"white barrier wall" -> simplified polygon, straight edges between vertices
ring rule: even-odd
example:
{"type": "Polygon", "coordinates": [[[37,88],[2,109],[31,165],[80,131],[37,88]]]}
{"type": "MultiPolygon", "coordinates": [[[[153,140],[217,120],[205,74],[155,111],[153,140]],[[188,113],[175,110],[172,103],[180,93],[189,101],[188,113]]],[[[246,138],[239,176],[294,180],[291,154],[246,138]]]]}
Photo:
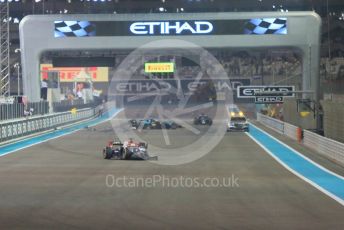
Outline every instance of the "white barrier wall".
{"type": "Polygon", "coordinates": [[[257,113],[257,120],[261,123],[270,128],[281,134],[284,134],[284,122],[264,115],[260,113],[257,113]]]}
{"type": "Polygon", "coordinates": [[[303,144],[311,149],[312,149],[325,156],[334,160],[343,165],[344,165],[344,143],[341,143],[331,139],[324,137],[312,132],[305,130],[304,131],[304,135],[303,144]]]}
{"type": "Polygon", "coordinates": [[[90,109],[84,109],[78,110],[74,115],[70,112],[58,113],[59,114],[46,115],[38,117],[3,123],[0,123],[0,143],[6,141],[16,138],[33,134],[34,133],[38,133],[47,130],[53,129],[60,126],[65,125],[82,120],[90,118],[95,116],[95,109],[88,108],[90,109]]]}
{"type": "Polygon", "coordinates": [[[297,140],[297,129],[298,127],[288,123],[284,122],[284,135],[285,135],[294,140],[297,140]]]}
{"type": "MultiPolygon", "coordinates": [[[[322,136],[307,130],[303,130],[303,144],[318,153],[324,156],[337,162],[342,165],[344,165],[344,143],[339,142],[322,136]]],[[[282,121],[264,115],[257,112],[257,119],[259,122],[267,127],[272,129],[281,134],[285,135],[294,140],[297,140],[297,129],[298,127],[282,121]]]]}

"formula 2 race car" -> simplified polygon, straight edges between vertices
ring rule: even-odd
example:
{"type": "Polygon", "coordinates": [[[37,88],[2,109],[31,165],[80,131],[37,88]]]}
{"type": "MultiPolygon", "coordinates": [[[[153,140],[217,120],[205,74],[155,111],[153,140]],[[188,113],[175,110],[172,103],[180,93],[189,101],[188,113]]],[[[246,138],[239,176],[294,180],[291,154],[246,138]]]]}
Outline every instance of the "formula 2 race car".
{"type": "Polygon", "coordinates": [[[139,126],[139,122],[137,120],[133,119],[131,120],[129,120],[129,122],[131,129],[137,129],[139,126]]]}
{"type": "Polygon", "coordinates": [[[140,127],[141,125],[143,129],[161,129],[162,127],[161,122],[157,120],[153,119],[144,119],[146,120],[141,120],[140,123],[140,127]],[[142,125],[141,123],[142,121],[142,125]]]}
{"type": "Polygon", "coordinates": [[[171,120],[166,120],[161,122],[162,126],[162,128],[169,129],[173,129],[182,128],[182,126],[171,120]]]}
{"type": "Polygon", "coordinates": [[[106,159],[127,160],[157,160],[157,156],[153,157],[149,156],[147,151],[148,147],[148,144],[143,142],[135,142],[131,139],[123,143],[117,139],[113,140],[115,141],[110,141],[107,146],[103,149],[103,158],[106,159]]]}
{"type": "Polygon", "coordinates": [[[210,125],[208,126],[212,125],[212,119],[206,115],[202,114],[194,118],[194,124],[197,125],[210,125]]]}
{"type": "Polygon", "coordinates": [[[160,121],[155,119],[146,119],[144,120],[130,120],[129,122],[131,126],[132,129],[137,129],[140,127],[142,127],[142,129],[172,129],[181,128],[182,126],[173,121],[168,120],[164,121],[160,121]]]}

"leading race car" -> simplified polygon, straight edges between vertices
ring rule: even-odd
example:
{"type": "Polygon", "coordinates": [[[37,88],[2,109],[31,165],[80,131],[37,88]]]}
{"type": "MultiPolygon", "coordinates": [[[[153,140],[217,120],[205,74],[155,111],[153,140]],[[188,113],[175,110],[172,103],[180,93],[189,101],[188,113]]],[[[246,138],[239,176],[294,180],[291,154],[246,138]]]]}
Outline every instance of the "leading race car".
{"type": "Polygon", "coordinates": [[[209,116],[202,114],[194,118],[194,124],[197,125],[210,125],[208,126],[212,125],[212,120],[209,116]]]}
{"type": "Polygon", "coordinates": [[[157,157],[151,157],[149,156],[147,151],[148,147],[148,144],[143,142],[135,142],[131,139],[123,143],[118,139],[113,140],[115,141],[110,141],[107,146],[103,149],[103,158],[106,159],[128,160],[157,160],[157,157]]]}

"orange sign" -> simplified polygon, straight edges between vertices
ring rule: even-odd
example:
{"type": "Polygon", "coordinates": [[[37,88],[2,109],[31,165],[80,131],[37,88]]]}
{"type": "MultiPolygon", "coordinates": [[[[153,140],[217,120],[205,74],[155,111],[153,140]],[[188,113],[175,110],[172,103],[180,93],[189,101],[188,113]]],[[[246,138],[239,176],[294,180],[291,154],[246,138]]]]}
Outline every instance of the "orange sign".
{"type": "Polygon", "coordinates": [[[40,64],[41,79],[48,79],[48,73],[51,72],[58,72],[60,78],[60,82],[74,82],[76,77],[78,82],[83,81],[82,79],[78,78],[79,75],[81,71],[83,71],[91,78],[93,82],[108,82],[109,80],[109,72],[108,67],[53,67],[52,64],[40,64]]]}

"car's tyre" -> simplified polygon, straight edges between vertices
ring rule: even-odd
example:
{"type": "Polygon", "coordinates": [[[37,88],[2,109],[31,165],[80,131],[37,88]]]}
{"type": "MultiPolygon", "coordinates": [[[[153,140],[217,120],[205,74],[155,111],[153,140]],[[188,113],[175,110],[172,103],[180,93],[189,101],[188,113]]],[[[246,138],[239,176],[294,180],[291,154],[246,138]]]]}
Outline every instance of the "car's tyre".
{"type": "Polygon", "coordinates": [[[112,149],[109,147],[105,147],[107,148],[103,149],[103,158],[106,159],[110,159],[112,156],[112,149]]]}
{"type": "Polygon", "coordinates": [[[122,146],[119,151],[119,159],[122,159],[120,160],[124,159],[124,149],[122,146]]]}

